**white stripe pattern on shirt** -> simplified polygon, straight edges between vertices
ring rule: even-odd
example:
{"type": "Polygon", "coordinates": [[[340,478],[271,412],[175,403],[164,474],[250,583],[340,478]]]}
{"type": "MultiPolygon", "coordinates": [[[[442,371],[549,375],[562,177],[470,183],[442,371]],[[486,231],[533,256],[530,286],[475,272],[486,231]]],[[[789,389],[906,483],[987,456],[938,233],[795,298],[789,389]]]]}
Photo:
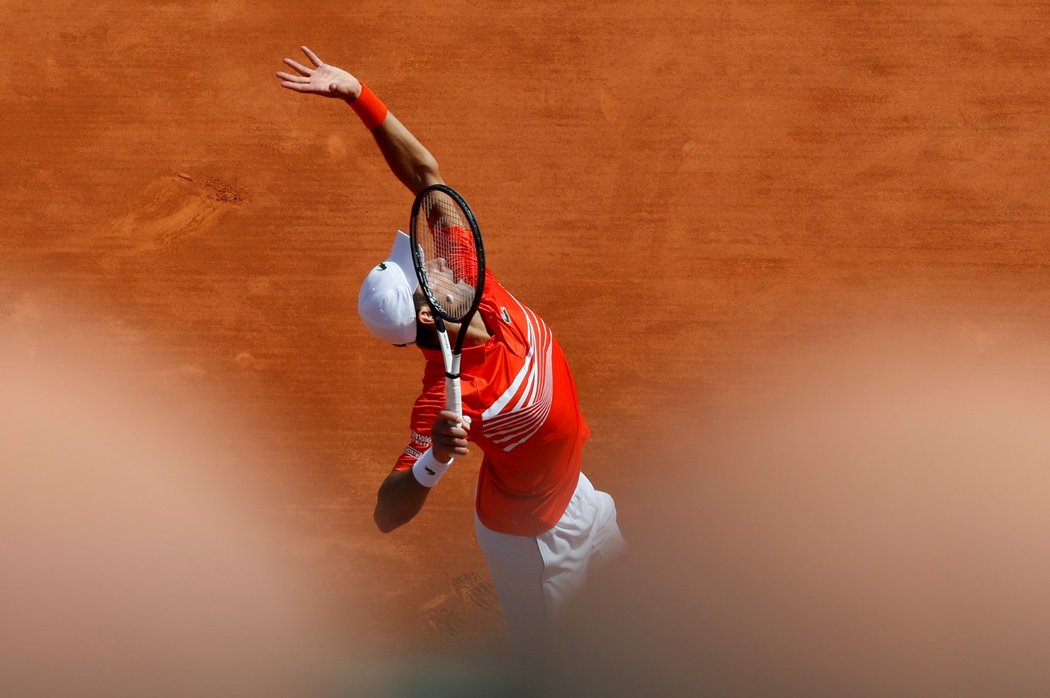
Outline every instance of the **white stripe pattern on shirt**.
{"type": "Polygon", "coordinates": [[[552,334],[546,325],[538,316],[515,299],[525,316],[527,327],[527,351],[524,364],[508,388],[482,415],[482,435],[509,452],[529,439],[543,426],[550,411],[553,397],[552,334]],[[516,396],[518,401],[509,407],[516,396]]]}

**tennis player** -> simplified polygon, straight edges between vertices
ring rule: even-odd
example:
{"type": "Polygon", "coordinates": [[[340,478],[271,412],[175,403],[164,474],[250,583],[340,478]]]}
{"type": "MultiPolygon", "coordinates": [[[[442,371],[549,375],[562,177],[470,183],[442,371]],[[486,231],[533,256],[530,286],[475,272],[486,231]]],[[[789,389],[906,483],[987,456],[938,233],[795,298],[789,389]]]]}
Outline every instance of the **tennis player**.
{"type": "MultiPolygon", "coordinates": [[[[590,433],[580,409],[575,384],[562,350],[544,319],[509,293],[488,270],[479,309],[467,327],[446,323],[451,340],[466,331],[461,363],[463,419],[445,409],[445,370],[430,310],[417,286],[408,235],[398,232],[389,258],[371,270],[359,291],[359,313],[369,331],[381,341],[398,346],[416,344],[424,358],[422,390],[410,413],[411,439],[380,488],[373,518],[381,531],[390,532],[414,518],[451,464],[467,454],[470,441],[484,452],[476,487],[475,530],[513,638],[524,645],[541,640],[598,564],[619,554],[624,546],[611,496],[595,489],[581,471],[582,449],[590,433]]],[[[414,194],[442,180],[436,159],[387,109],[377,96],[350,73],[322,62],[309,48],[301,47],[311,66],[287,58],[283,60],[295,73],[277,72],[286,89],[347,101],[372,134],[393,174],[414,194]]]]}

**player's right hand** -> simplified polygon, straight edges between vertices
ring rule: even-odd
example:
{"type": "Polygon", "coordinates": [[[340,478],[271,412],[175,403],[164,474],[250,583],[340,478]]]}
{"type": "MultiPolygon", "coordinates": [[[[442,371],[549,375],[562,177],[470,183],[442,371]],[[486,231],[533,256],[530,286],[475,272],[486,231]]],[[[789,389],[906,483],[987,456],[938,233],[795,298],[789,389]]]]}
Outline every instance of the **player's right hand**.
{"type": "Polygon", "coordinates": [[[314,67],[310,68],[286,57],[284,62],[300,74],[296,75],[285,72],[277,72],[277,76],[282,80],[281,85],[286,88],[298,92],[315,94],[352,101],[361,94],[361,82],[348,72],[337,67],[325,64],[307,46],[301,46],[302,50],[310,60],[314,67]]]}
{"type": "Polygon", "coordinates": [[[431,446],[434,457],[441,462],[447,462],[451,459],[465,456],[469,454],[467,437],[470,424],[470,418],[464,414],[462,423],[459,417],[454,411],[442,410],[435,418],[431,435],[432,441],[431,446]]]}

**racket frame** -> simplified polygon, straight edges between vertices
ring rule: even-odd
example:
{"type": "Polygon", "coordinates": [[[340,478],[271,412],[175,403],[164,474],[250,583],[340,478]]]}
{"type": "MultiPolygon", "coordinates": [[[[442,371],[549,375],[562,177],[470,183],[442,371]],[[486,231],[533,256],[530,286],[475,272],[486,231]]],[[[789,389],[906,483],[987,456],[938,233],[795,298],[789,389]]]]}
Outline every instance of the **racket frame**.
{"type": "Polygon", "coordinates": [[[480,304],[485,282],[485,259],[481,233],[475,217],[468,204],[458,192],[444,184],[434,184],[425,188],[417,194],[411,209],[410,230],[413,264],[420,287],[433,316],[446,374],[446,409],[462,417],[462,396],[460,378],[461,353],[468,327],[480,304]],[[466,223],[473,237],[478,267],[474,296],[471,305],[460,320],[449,316],[434,298],[429,284],[421,247],[417,242],[418,227],[417,218],[424,201],[435,190],[450,197],[464,214],[466,223]],[[450,342],[445,326],[445,322],[456,322],[461,325],[453,347],[450,342]]]}

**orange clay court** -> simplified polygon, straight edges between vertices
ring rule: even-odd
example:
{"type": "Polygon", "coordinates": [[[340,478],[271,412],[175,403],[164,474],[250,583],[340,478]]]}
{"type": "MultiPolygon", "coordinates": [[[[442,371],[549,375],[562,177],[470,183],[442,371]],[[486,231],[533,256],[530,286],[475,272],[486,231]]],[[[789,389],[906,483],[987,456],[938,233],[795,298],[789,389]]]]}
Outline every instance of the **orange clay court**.
{"type": "Polygon", "coordinates": [[[592,432],[583,467],[595,484],[616,498],[625,537],[644,527],[652,508],[639,493],[668,486],[676,467],[689,461],[689,433],[723,405],[775,405],[783,389],[780,374],[802,350],[832,356],[856,334],[912,339],[936,359],[1008,355],[1034,371],[1044,369],[1050,325],[1050,199],[1047,195],[1050,9],[1035,2],[668,2],[314,2],[308,12],[283,2],[235,0],[142,3],[0,2],[0,120],[3,136],[0,188],[0,335],[9,366],[75,358],[90,344],[93,378],[147,394],[180,415],[202,405],[230,451],[253,453],[240,477],[264,494],[273,520],[290,531],[279,547],[339,607],[363,609],[368,620],[327,620],[375,649],[503,643],[503,622],[473,535],[472,506],[478,455],[455,465],[414,523],[385,537],[370,520],[377,488],[406,442],[408,412],[418,389],[421,361],[413,348],[395,350],[370,339],[356,314],[357,286],[407,222],[411,197],[391,175],[366,131],[346,105],[283,91],[272,74],[303,44],[366,81],[439,160],[444,179],[463,193],[480,219],[490,266],[513,293],[543,314],[565,348],[592,432]]]}

